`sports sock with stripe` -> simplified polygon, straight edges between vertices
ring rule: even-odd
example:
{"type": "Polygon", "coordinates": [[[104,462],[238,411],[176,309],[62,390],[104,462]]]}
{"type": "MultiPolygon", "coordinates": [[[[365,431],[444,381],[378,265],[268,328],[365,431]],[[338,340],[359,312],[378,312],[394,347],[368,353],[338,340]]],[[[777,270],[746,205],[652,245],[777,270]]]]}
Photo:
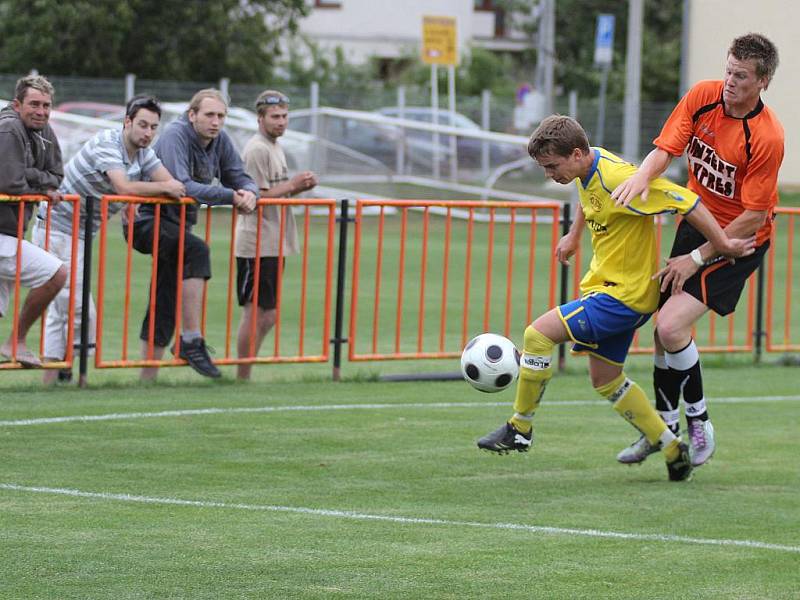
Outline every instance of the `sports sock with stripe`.
{"type": "Polygon", "coordinates": [[[655,405],[661,417],[673,433],[677,435],[680,427],[679,420],[679,406],[681,394],[681,390],[679,373],[669,368],[664,354],[656,352],[654,356],[654,366],[653,377],[654,391],[656,400],[655,405]]]}
{"type": "Polygon", "coordinates": [[[676,353],[666,352],[665,357],[667,365],[678,381],[683,394],[685,405],[685,413],[687,420],[698,419],[702,421],[708,420],[707,407],[703,392],[702,374],[699,359],[699,353],[693,338],[686,347],[676,353]]]}
{"type": "Polygon", "coordinates": [[[640,431],[647,439],[651,445],[662,447],[667,461],[671,461],[678,457],[677,441],[676,437],[670,430],[652,405],[641,387],[622,373],[609,383],[595,388],[597,392],[611,402],[614,410],[640,431]]]}
{"type": "Polygon", "coordinates": [[[516,390],[514,406],[515,415],[509,421],[519,432],[528,433],[532,428],[532,418],[539,404],[547,384],[552,376],[551,358],[554,342],[531,325],[525,329],[523,351],[520,361],[520,372],[516,390]]]}

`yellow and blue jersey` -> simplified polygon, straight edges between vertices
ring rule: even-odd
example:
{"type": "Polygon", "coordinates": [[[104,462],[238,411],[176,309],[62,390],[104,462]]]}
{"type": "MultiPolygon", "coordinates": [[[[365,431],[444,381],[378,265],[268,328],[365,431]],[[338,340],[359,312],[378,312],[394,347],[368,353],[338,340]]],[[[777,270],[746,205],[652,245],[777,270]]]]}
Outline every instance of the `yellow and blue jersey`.
{"type": "Polygon", "coordinates": [[[658,266],[654,215],[666,213],[685,215],[692,211],[700,200],[697,194],[664,178],[657,178],[650,183],[650,190],[646,203],[638,196],[626,207],[616,205],[610,195],[613,190],[637,171],[637,167],[602,148],[590,148],[594,155],[594,162],[585,181],[576,180],[587,229],[591,230],[593,255],[589,269],[583,278],[580,287],[582,295],[599,292],[612,296],[636,312],[651,313],[656,310],[659,296],[659,282],[651,279],[658,266]]]}

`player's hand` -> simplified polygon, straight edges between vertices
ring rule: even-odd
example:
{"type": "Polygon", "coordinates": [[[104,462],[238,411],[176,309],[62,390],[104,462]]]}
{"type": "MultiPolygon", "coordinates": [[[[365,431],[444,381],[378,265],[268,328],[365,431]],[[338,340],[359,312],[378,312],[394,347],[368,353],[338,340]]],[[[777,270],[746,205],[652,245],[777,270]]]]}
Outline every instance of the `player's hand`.
{"type": "Polygon", "coordinates": [[[558,261],[563,265],[568,265],[570,257],[574,255],[578,247],[580,241],[579,237],[571,233],[568,233],[561,238],[557,244],[555,254],[558,261]]]}
{"type": "Polygon", "coordinates": [[[306,171],[297,174],[291,178],[290,183],[294,192],[292,193],[298,193],[309,190],[317,185],[318,181],[316,175],[310,171],[306,171]]]}
{"type": "Polygon", "coordinates": [[[751,236],[747,238],[728,238],[727,243],[725,248],[719,250],[722,255],[727,257],[732,263],[734,258],[748,256],[755,252],[755,236],[751,236]]]}
{"type": "Polygon", "coordinates": [[[185,196],[185,185],[180,181],[173,179],[163,182],[164,189],[164,193],[168,196],[178,199],[185,196]]]}
{"type": "Polygon", "coordinates": [[[255,209],[256,203],[256,196],[248,190],[241,189],[234,192],[233,203],[242,213],[251,213],[255,209]]]}
{"type": "Polygon", "coordinates": [[[52,190],[47,190],[43,193],[48,197],[48,204],[53,207],[57,206],[63,199],[62,194],[56,190],[50,189],[52,190]]]}
{"type": "Polygon", "coordinates": [[[636,197],[641,196],[642,202],[646,202],[649,192],[649,179],[639,171],[616,187],[611,194],[611,197],[614,201],[616,206],[623,206],[627,207],[636,197]]]}
{"type": "Polygon", "coordinates": [[[700,269],[689,254],[668,258],[666,262],[666,266],[655,274],[651,279],[656,279],[661,277],[661,284],[660,288],[661,292],[665,292],[671,288],[671,293],[676,294],[682,291],[684,283],[700,269]]]}

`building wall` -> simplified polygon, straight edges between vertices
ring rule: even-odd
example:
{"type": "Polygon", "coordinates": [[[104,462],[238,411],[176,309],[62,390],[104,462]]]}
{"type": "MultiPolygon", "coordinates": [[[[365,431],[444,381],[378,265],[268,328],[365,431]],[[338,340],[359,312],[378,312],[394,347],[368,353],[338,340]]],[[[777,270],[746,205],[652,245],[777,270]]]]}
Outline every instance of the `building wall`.
{"type": "Polygon", "coordinates": [[[387,58],[396,58],[420,52],[423,15],[455,17],[459,52],[460,56],[469,50],[470,45],[477,44],[481,45],[490,44],[506,50],[518,50],[530,46],[531,41],[519,32],[509,31],[506,38],[495,38],[495,16],[493,12],[474,10],[474,0],[342,0],[337,8],[325,8],[313,7],[309,16],[301,20],[299,26],[301,34],[308,36],[323,48],[330,49],[341,47],[349,61],[360,63],[372,56],[387,58]]]}
{"type": "Polygon", "coordinates": [[[767,36],[778,48],[780,63],[768,90],[761,96],[764,102],[774,110],[782,123],[786,134],[786,152],[779,178],[781,185],[800,186],[800,149],[795,132],[800,131],[800,112],[796,108],[796,97],[800,91],[796,75],[800,72],[800,38],[797,34],[797,24],[800,20],[800,3],[783,0],[760,0],[756,3],[743,0],[695,0],[690,3],[690,17],[688,79],[690,83],[703,79],[723,78],[727,49],[732,39],[747,32],[756,32],[767,36]]]}
{"type": "Polygon", "coordinates": [[[463,50],[472,33],[473,0],[410,0],[385,2],[374,0],[342,0],[340,8],[314,8],[308,17],[300,22],[300,32],[308,35],[324,47],[341,46],[349,60],[360,62],[373,55],[389,58],[395,58],[409,53],[417,52],[421,41],[422,15],[455,16],[459,48],[463,50]]]}

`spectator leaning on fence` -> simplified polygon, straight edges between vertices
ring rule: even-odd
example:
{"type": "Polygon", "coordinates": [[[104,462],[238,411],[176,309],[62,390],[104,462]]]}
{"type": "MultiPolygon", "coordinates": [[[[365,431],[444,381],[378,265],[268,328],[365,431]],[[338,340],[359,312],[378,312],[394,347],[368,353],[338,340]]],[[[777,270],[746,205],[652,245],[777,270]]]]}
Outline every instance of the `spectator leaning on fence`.
{"type": "MultiPolygon", "coordinates": [[[[167,196],[179,198],[186,194],[184,185],[172,177],[149,146],[155,137],[161,115],[161,109],[156,99],[149,96],[136,96],[128,102],[122,128],[103,130],[90,139],[67,164],[60,192],[81,195],[78,250],[76,268],[77,272],[74,327],[76,346],[80,344],[79,339],[81,316],[86,204],[89,197],[98,199],[104,195],[167,196]]],[[[45,360],[63,360],[66,352],[68,322],[69,291],[66,286],[58,294],[47,312],[44,354],[45,360]]],[[[68,265],[71,260],[73,204],[62,203],[52,209],[49,249],[68,265]]],[[[40,206],[33,232],[33,241],[42,248],[45,243],[46,204],[40,206]]],[[[95,341],[95,307],[90,295],[89,346],[93,349],[95,341]]],[[[101,217],[98,205],[93,213],[92,230],[95,235],[100,226],[101,217]]],[[[123,203],[109,203],[109,217],[128,205],[123,203]]],[[[44,375],[45,383],[53,382],[58,373],[47,370],[44,375]]],[[[68,380],[70,372],[66,371],[57,376],[68,380]]]]}
{"type": "MultiPolygon", "coordinates": [[[[243,310],[238,332],[237,347],[239,359],[256,355],[264,338],[275,323],[279,267],[279,257],[299,252],[295,219],[290,206],[266,205],[262,210],[259,262],[258,305],[256,312],[255,340],[251,340],[254,319],[253,300],[258,219],[257,213],[244,214],[237,219],[235,252],[237,259],[237,291],[239,304],[243,310]],[[279,248],[282,212],[285,216],[283,226],[283,249],[279,248]]],[[[246,170],[259,186],[261,197],[282,198],[309,190],[317,184],[315,173],[304,171],[289,179],[286,158],[277,139],[285,133],[288,123],[288,97],[278,91],[268,90],[260,94],[255,104],[258,115],[259,132],[248,141],[242,153],[246,170]]],[[[249,380],[252,364],[239,364],[237,371],[238,378],[249,380]]]]}
{"type": "MultiPolygon", "coordinates": [[[[43,194],[48,196],[52,204],[56,204],[62,199],[57,190],[63,177],[63,166],[58,140],[48,123],[54,91],[49,81],[42,76],[26,76],[17,81],[13,103],[0,111],[0,194],[20,195],[25,194],[43,194]]],[[[29,329],[67,281],[67,270],[58,258],[23,239],[21,249],[20,284],[30,289],[19,315],[16,351],[14,358],[25,367],[41,367],[41,361],[27,346],[25,341],[29,329]]],[[[13,290],[17,273],[17,260],[19,203],[0,202],[0,316],[5,316],[13,290]]],[[[13,341],[10,337],[0,347],[0,362],[12,359],[13,341]]],[[[23,234],[33,212],[33,205],[25,204],[23,234]]]]}
{"type": "MultiPolygon", "coordinates": [[[[168,171],[185,186],[187,195],[199,203],[211,205],[234,205],[242,212],[252,212],[259,189],[252,178],[248,176],[229,136],[222,130],[227,112],[227,101],[217,89],[204,89],[195,94],[186,113],[166,127],[153,148],[168,171]]],[[[202,375],[215,378],[221,375],[210,357],[200,330],[203,284],[211,277],[209,249],[204,241],[191,233],[192,226],[197,222],[197,205],[187,205],[186,212],[182,293],[182,330],[179,355],[202,375]]],[[[143,358],[161,359],[175,329],[177,261],[180,226],[180,205],[161,206],[156,294],[154,349],[151,357],[148,351],[149,307],[146,312],[140,334],[143,358]]],[[[141,253],[152,254],[155,210],[153,205],[142,205],[134,222],[134,247],[141,253]]],[[[153,379],[157,373],[157,368],[143,368],[142,379],[153,379]]]]}

